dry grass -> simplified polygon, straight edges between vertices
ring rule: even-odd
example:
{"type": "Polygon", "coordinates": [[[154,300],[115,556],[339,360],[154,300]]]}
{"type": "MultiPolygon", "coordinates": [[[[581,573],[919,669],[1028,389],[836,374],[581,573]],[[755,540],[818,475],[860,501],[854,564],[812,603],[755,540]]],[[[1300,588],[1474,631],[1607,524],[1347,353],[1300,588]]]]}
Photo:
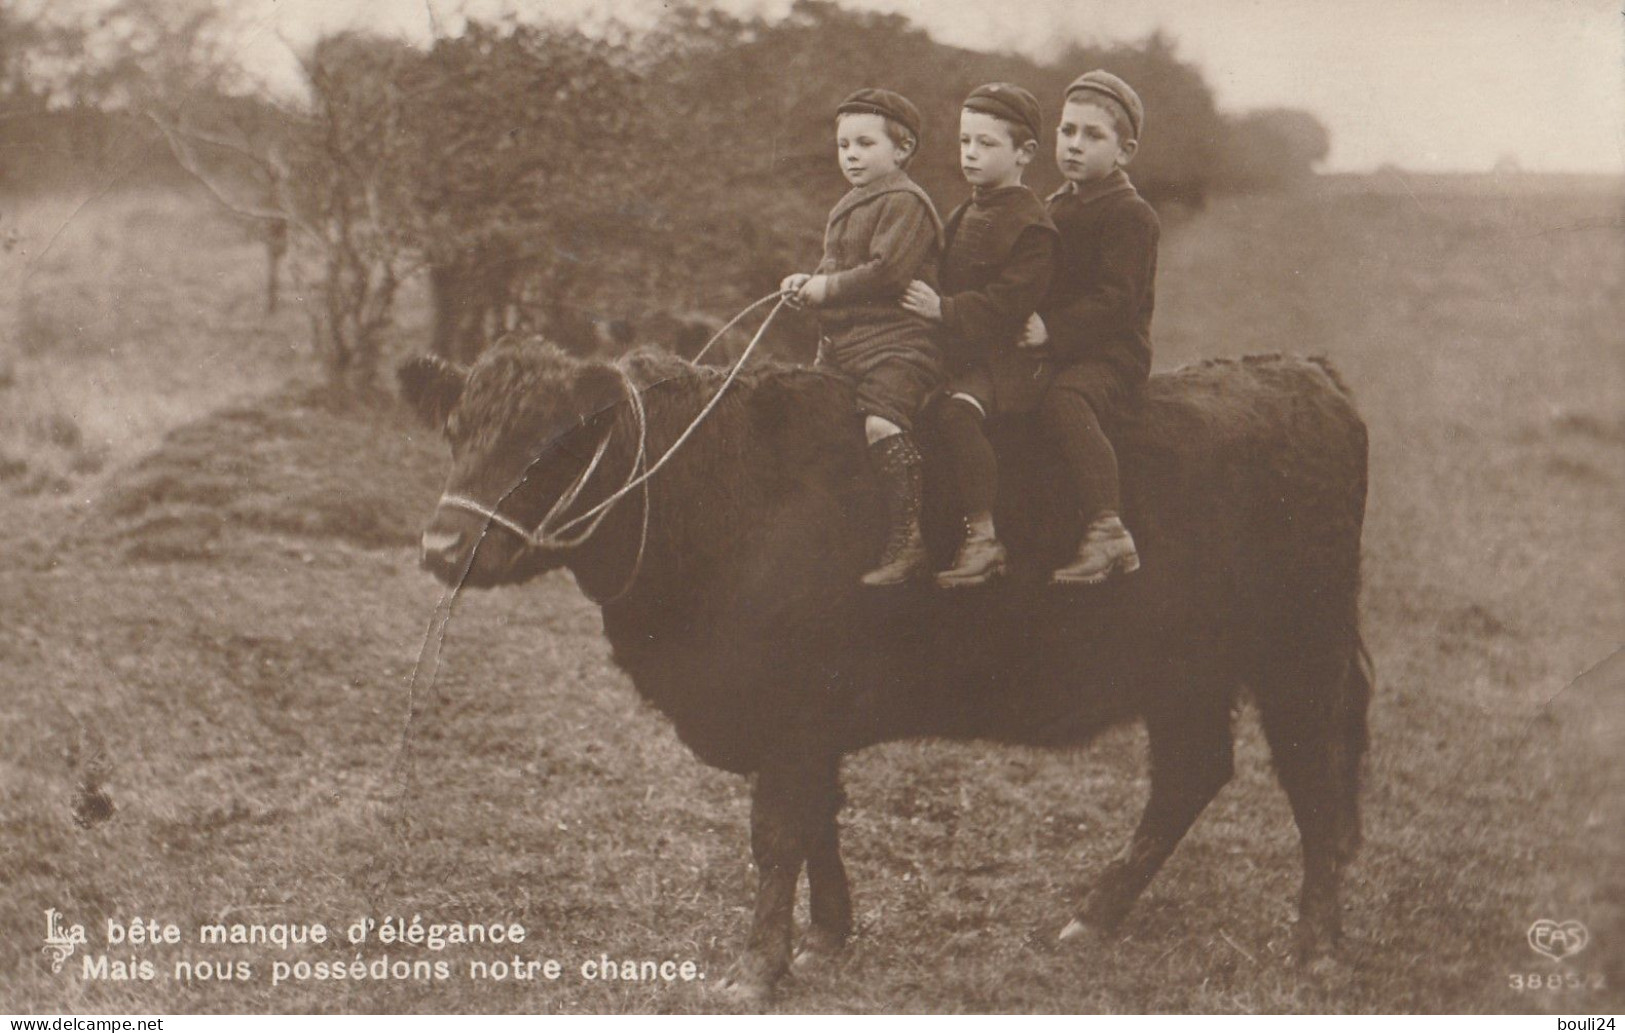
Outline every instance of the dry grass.
{"type": "MultiPolygon", "coordinates": [[[[596,615],[564,577],[461,601],[443,659],[438,704],[414,727],[410,791],[395,777],[405,687],[438,586],[415,570],[408,540],[434,495],[439,450],[389,413],[333,414],[294,389],[197,418],[278,381],[298,327],[256,316],[257,255],[182,204],[148,233],[117,208],[100,246],[35,271],[26,288],[42,299],[116,294],[129,317],[70,321],[55,304],[35,310],[55,343],[13,355],[19,384],[0,393],[0,447],[61,476],[89,505],[1,487],[0,735],[0,866],[12,879],[0,912],[0,1003],[22,1011],[691,1011],[718,1007],[700,988],[587,983],[573,969],[589,957],[694,959],[715,980],[742,945],[751,892],[745,783],[698,766],[609,666],[596,615]],[[566,962],[558,984],[472,984],[461,973],[474,951],[446,952],[459,975],[446,983],[268,984],[273,951],[183,946],[140,951],[160,964],[154,983],[90,982],[50,973],[38,946],[48,906],[100,933],[106,918],[158,917],[190,931],[205,920],[348,923],[361,915],[523,921],[532,934],[522,954],[566,962]],[[111,819],[79,828],[73,805],[93,743],[103,743],[111,819]],[[251,982],[185,985],[168,977],[176,958],[253,961],[251,982]],[[70,457],[101,442],[105,472],[73,473],[70,457]],[[174,265],[167,277],[136,277],[146,248],[174,265]],[[80,443],[51,444],[53,413],[73,420],[80,443]]],[[[1625,498],[1625,380],[1620,342],[1625,251],[1615,192],[1359,191],[1342,182],[1324,196],[1228,201],[1168,234],[1159,282],[1158,361],[1268,350],[1330,353],[1349,376],[1373,429],[1373,484],[1367,540],[1367,634],[1381,673],[1366,798],[1368,843],[1346,891],[1349,944],[1340,963],[1302,972],[1286,959],[1299,869],[1295,831],[1250,714],[1241,715],[1238,773],[1152,885],[1119,942],[1080,949],[1053,942],[1082,889],[1125,838],[1144,796],[1140,733],[1125,729],[1072,754],[936,744],[893,744],[849,761],[845,835],[861,935],[834,971],[787,986],[775,1006],[787,1011],[1608,1011],[1625,1002],[1625,778],[1625,662],[1576,678],[1619,647],[1625,616],[1617,517],[1625,498]],[[1594,943],[1561,969],[1529,952],[1523,933],[1538,917],[1584,920],[1594,943]],[[1604,981],[1604,989],[1515,991],[1509,976],[1558,970],[1604,981]]],[[[349,959],[349,947],[294,951],[308,959],[349,959]]]]}
{"type": "Polygon", "coordinates": [[[161,193],[136,193],[94,198],[82,207],[52,197],[4,205],[7,224],[18,230],[19,242],[0,258],[0,368],[7,370],[0,420],[0,455],[26,466],[22,490],[66,494],[87,475],[150,450],[165,431],[229,401],[262,393],[286,379],[289,353],[299,351],[298,314],[289,306],[274,320],[264,319],[256,292],[262,272],[260,252],[238,227],[218,218],[192,200],[161,193]]]}

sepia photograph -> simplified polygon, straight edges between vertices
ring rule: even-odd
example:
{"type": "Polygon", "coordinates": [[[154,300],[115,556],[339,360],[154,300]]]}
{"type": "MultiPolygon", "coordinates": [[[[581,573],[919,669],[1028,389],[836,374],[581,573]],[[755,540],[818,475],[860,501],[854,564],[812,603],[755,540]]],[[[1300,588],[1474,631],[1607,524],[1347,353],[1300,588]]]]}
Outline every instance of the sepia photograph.
{"type": "Polygon", "coordinates": [[[415,0],[0,0],[0,883],[0,1011],[11,1016],[890,1014],[1144,1015],[1557,1015],[1607,1031],[1625,1004],[1625,24],[1618,0],[415,0]]]}

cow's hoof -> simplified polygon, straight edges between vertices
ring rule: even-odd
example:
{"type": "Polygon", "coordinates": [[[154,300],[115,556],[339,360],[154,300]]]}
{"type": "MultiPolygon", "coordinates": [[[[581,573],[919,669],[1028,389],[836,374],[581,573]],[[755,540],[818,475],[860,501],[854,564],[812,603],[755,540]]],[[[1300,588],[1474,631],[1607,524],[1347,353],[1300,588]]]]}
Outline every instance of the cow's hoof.
{"type": "Polygon", "coordinates": [[[1336,967],[1337,959],[1336,949],[1337,937],[1309,934],[1300,934],[1295,945],[1294,954],[1296,963],[1305,970],[1317,974],[1323,974],[1330,971],[1336,967]]]}
{"type": "Polygon", "coordinates": [[[1321,971],[1331,966],[1342,938],[1340,924],[1334,919],[1312,914],[1307,917],[1300,918],[1295,932],[1294,953],[1296,962],[1302,968],[1321,971]]]}
{"type": "Polygon", "coordinates": [[[792,973],[806,975],[820,971],[828,967],[843,950],[846,940],[845,936],[813,926],[808,930],[791,962],[792,973]]]}
{"type": "Polygon", "coordinates": [[[797,950],[791,961],[791,973],[800,976],[805,976],[817,973],[827,967],[832,959],[830,955],[821,951],[804,947],[797,950]]]}
{"type": "Polygon", "coordinates": [[[1333,947],[1318,944],[1312,947],[1301,944],[1294,950],[1294,958],[1297,969],[1305,977],[1318,980],[1325,979],[1333,976],[1344,968],[1345,963],[1339,952],[1333,947]]]}
{"type": "Polygon", "coordinates": [[[1109,932],[1094,924],[1075,918],[1060,933],[1058,938],[1061,943],[1095,944],[1106,942],[1109,937],[1109,932]]]}
{"type": "Polygon", "coordinates": [[[745,1008],[758,1008],[766,1004],[772,996],[772,985],[764,981],[742,977],[727,977],[716,985],[715,992],[723,1000],[735,1006],[745,1008]]]}

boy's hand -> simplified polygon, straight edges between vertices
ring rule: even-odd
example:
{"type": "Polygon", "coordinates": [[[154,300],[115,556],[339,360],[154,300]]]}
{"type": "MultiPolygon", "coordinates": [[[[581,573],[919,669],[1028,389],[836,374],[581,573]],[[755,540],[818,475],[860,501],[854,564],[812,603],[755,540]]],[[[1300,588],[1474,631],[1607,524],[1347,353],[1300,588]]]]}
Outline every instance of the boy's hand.
{"type": "Polygon", "coordinates": [[[1021,348],[1042,348],[1048,343],[1048,336],[1047,329],[1041,317],[1035,312],[1029,318],[1019,343],[1021,348]]]}
{"type": "Polygon", "coordinates": [[[905,310],[934,322],[939,322],[942,318],[941,299],[937,292],[926,283],[917,280],[910,283],[901,297],[901,305],[905,310]]]}
{"type": "Polygon", "coordinates": [[[799,293],[801,289],[811,278],[811,274],[801,273],[794,273],[787,276],[781,281],[780,292],[789,306],[793,308],[801,308],[799,293]]]}
{"type": "Polygon", "coordinates": [[[798,303],[803,305],[818,306],[824,303],[827,298],[828,288],[828,277],[824,275],[816,275],[809,277],[802,282],[796,296],[798,303]]]}

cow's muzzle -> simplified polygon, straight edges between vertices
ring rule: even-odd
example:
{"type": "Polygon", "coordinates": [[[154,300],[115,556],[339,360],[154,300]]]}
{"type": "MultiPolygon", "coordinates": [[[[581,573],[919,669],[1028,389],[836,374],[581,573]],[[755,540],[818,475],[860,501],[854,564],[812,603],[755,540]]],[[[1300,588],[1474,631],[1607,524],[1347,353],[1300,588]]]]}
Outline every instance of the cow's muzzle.
{"type": "Polygon", "coordinates": [[[468,534],[464,531],[452,531],[430,528],[423,533],[421,541],[420,564],[422,568],[432,573],[439,579],[448,581],[455,578],[466,561],[468,552],[468,534]]]}

